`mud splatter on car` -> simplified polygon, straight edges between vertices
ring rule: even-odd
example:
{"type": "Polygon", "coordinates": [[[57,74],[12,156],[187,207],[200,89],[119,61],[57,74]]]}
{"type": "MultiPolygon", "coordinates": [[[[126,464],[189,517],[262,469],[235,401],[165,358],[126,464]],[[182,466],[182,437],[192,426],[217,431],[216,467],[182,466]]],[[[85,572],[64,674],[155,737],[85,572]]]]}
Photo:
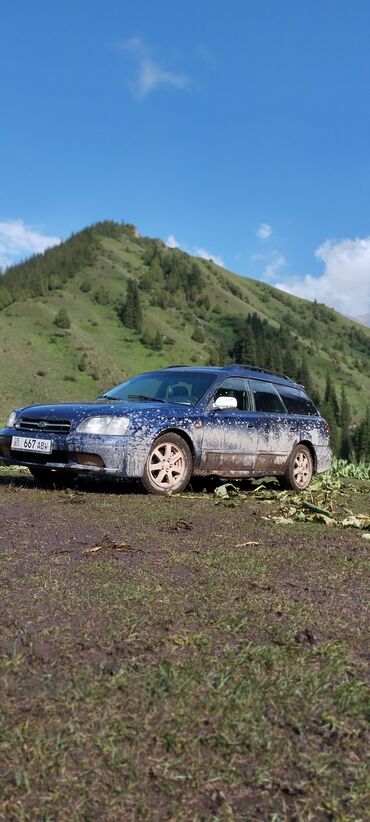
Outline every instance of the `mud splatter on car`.
{"type": "Polygon", "coordinates": [[[288,485],[295,490],[305,490],[313,475],[327,470],[331,463],[328,426],[301,385],[295,383],[288,377],[251,366],[231,365],[226,367],[171,367],[137,376],[112,389],[92,403],[29,406],[12,412],[6,426],[0,433],[0,464],[26,466],[37,479],[54,480],[69,473],[87,473],[141,480],[149,492],[159,494],[183,491],[192,476],[255,477],[271,474],[284,477],[288,485]]]}

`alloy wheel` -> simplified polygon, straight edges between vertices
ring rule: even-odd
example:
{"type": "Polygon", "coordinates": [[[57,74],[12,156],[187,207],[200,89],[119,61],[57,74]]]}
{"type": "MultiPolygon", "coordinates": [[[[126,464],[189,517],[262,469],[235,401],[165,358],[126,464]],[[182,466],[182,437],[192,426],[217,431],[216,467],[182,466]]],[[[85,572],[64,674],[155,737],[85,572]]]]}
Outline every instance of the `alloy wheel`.
{"type": "Polygon", "coordinates": [[[294,479],[297,487],[302,488],[307,486],[311,478],[312,470],[311,464],[308,457],[306,453],[302,451],[298,451],[294,459],[293,472],[294,479]]]}
{"type": "Polygon", "coordinates": [[[154,448],[150,456],[148,467],[148,473],[151,481],[160,489],[169,490],[180,483],[187,470],[187,466],[185,456],[183,452],[175,443],[169,442],[163,442],[154,448]]]}

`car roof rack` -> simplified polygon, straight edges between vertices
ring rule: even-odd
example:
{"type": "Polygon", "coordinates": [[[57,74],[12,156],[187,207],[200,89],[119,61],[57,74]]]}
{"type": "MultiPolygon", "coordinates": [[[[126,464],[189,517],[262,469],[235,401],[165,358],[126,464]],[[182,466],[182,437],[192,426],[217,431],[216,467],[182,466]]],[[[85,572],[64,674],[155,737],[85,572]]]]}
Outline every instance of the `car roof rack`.
{"type": "MultiPolygon", "coordinates": [[[[243,369],[251,371],[257,374],[266,374],[280,378],[288,381],[293,383],[295,382],[292,378],[287,375],[271,370],[260,367],[253,366],[248,364],[231,363],[225,366],[204,366],[204,368],[213,368],[223,370],[234,369],[243,369]]],[[[192,366],[181,364],[171,365],[165,366],[165,369],[184,368],[201,368],[201,366],[192,366]]]]}
{"type": "Polygon", "coordinates": [[[233,368],[241,368],[255,372],[263,374],[267,374],[281,378],[286,380],[290,382],[294,382],[290,376],[271,370],[246,364],[233,363],[227,366],[224,366],[224,369],[233,368]]]}
{"type": "MultiPolygon", "coordinates": [[[[222,370],[222,366],[217,366],[211,365],[213,366],[199,365],[178,364],[165,366],[164,365],[163,370],[166,370],[178,368],[187,368],[195,370],[207,370],[210,368],[221,370],[222,370]]],[[[157,370],[161,370],[163,369],[159,369],[157,370]]]]}

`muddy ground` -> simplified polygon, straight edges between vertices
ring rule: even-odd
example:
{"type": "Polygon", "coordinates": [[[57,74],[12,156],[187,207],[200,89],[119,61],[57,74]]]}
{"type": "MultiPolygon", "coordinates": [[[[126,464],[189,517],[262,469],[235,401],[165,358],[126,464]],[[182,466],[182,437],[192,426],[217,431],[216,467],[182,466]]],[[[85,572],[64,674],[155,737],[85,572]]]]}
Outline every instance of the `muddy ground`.
{"type": "MultiPolygon", "coordinates": [[[[135,487],[79,482],[71,488],[40,488],[26,472],[0,471],[0,686],[0,820],[109,820],[335,820],[364,820],[370,817],[368,766],[368,692],[369,634],[368,609],[370,543],[360,530],[305,521],[277,524],[270,517],[281,512],[279,498],[260,497],[246,484],[246,497],[217,502],[212,492],[187,493],[179,497],[151,498],[135,487]]],[[[349,481],[332,494],[333,511],[338,514],[369,512],[370,484],[349,481]]]]}

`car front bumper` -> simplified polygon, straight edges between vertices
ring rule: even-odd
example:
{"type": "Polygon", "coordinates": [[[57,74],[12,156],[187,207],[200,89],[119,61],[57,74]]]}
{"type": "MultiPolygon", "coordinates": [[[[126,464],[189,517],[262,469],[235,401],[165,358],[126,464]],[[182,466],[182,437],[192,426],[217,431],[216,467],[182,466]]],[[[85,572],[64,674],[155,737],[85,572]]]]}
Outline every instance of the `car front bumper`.
{"type": "MultiPolygon", "coordinates": [[[[16,450],[11,448],[12,437],[17,436],[30,438],[30,432],[17,429],[3,429],[0,433],[0,465],[22,465],[30,468],[43,467],[50,469],[66,470],[78,473],[89,473],[109,475],[125,478],[137,478],[142,476],[145,463],[150,445],[143,437],[138,441],[131,436],[109,436],[73,433],[68,435],[62,435],[54,434],[46,438],[52,441],[52,450],[50,454],[26,450],[16,450]]],[[[32,431],[32,438],[39,440],[46,439],[44,435],[32,431]]]]}

